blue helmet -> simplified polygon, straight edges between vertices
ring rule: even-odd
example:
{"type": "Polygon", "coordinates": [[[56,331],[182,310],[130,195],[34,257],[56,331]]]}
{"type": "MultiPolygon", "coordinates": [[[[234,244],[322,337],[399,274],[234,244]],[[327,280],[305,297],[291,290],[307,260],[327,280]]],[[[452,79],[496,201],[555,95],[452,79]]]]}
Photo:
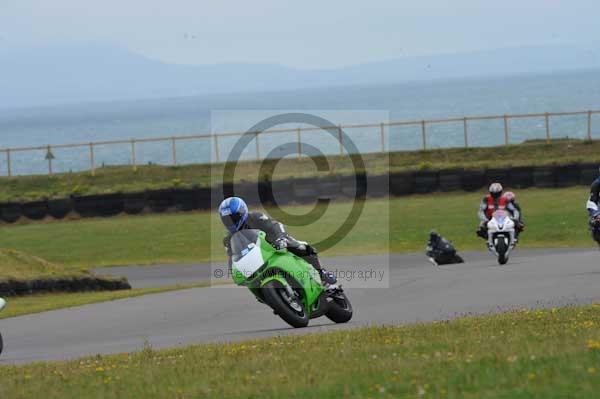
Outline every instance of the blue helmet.
{"type": "Polygon", "coordinates": [[[222,201],[219,207],[219,214],[222,222],[230,233],[234,233],[240,230],[245,223],[248,217],[248,208],[244,200],[238,197],[229,197],[222,201]]]}

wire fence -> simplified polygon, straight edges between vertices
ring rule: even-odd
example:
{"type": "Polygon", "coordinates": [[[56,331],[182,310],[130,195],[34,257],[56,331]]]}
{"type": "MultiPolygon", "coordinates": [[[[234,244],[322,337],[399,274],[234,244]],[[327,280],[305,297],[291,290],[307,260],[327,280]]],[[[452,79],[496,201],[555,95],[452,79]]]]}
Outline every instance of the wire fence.
{"type": "Polygon", "coordinates": [[[228,132],[209,134],[108,141],[0,149],[0,154],[4,154],[4,163],[0,157],[0,175],[6,176],[59,173],[89,170],[93,175],[98,168],[110,165],[128,165],[135,170],[141,165],[150,164],[173,165],[217,163],[224,162],[237,140],[245,134],[254,134],[254,144],[244,152],[245,159],[281,158],[277,153],[277,142],[296,143],[298,151],[298,157],[302,156],[303,145],[315,147],[327,155],[344,155],[343,137],[350,137],[362,153],[389,152],[403,150],[421,150],[450,147],[476,147],[514,144],[533,139],[550,141],[566,137],[593,140],[593,120],[595,115],[600,115],[600,109],[587,111],[475,116],[442,119],[399,121],[331,126],[339,132],[337,141],[321,128],[305,127],[274,129],[258,132],[228,132]]]}

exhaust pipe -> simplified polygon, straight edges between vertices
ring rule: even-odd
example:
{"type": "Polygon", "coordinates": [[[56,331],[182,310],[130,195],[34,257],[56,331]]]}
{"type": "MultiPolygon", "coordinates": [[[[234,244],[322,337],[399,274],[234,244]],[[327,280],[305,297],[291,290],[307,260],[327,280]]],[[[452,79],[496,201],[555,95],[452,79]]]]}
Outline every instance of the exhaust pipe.
{"type": "Polygon", "coordinates": [[[0,312],[6,305],[6,301],[2,298],[0,298],[0,312]]]}

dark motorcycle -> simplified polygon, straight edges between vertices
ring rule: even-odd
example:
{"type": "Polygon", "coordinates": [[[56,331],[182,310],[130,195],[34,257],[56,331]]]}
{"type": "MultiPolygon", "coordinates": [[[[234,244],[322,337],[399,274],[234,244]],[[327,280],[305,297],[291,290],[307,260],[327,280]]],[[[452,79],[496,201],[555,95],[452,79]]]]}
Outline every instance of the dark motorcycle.
{"type": "Polygon", "coordinates": [[[426,254],[430,261],[436,266],[449,264],[464,263],[464,260],[458,255],[456,250],[452,243],[433,230],[430,234],[430,238],[427,246],[427,250],[426,254]]]}

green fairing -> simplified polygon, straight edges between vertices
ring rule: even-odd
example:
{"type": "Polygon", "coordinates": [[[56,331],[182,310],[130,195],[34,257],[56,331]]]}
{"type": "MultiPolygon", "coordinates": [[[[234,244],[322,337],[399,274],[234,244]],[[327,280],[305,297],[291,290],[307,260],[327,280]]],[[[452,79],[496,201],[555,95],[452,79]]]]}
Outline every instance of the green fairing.
{"type": "Polygon", "coordinates": [[[270,281],[276,280],[285,285],[291,284],[303,290],[303,300],[305,308],[308,312],[312,312],[318,308],[318,301],[323,289],[318,272],[308,263],[299,257],[293,254],[286,249],[276,250],[265,240],[265,233],[260,231],[258,240],[255,244],[259,246],[264,264],[260,270],[260,273],[250,276],[246,276],[235,268],[235,262],[233,265],[233,279],[236,284],[247,286],[258,299],[262,301],[262,297],[261,288],[270,281]]]}

